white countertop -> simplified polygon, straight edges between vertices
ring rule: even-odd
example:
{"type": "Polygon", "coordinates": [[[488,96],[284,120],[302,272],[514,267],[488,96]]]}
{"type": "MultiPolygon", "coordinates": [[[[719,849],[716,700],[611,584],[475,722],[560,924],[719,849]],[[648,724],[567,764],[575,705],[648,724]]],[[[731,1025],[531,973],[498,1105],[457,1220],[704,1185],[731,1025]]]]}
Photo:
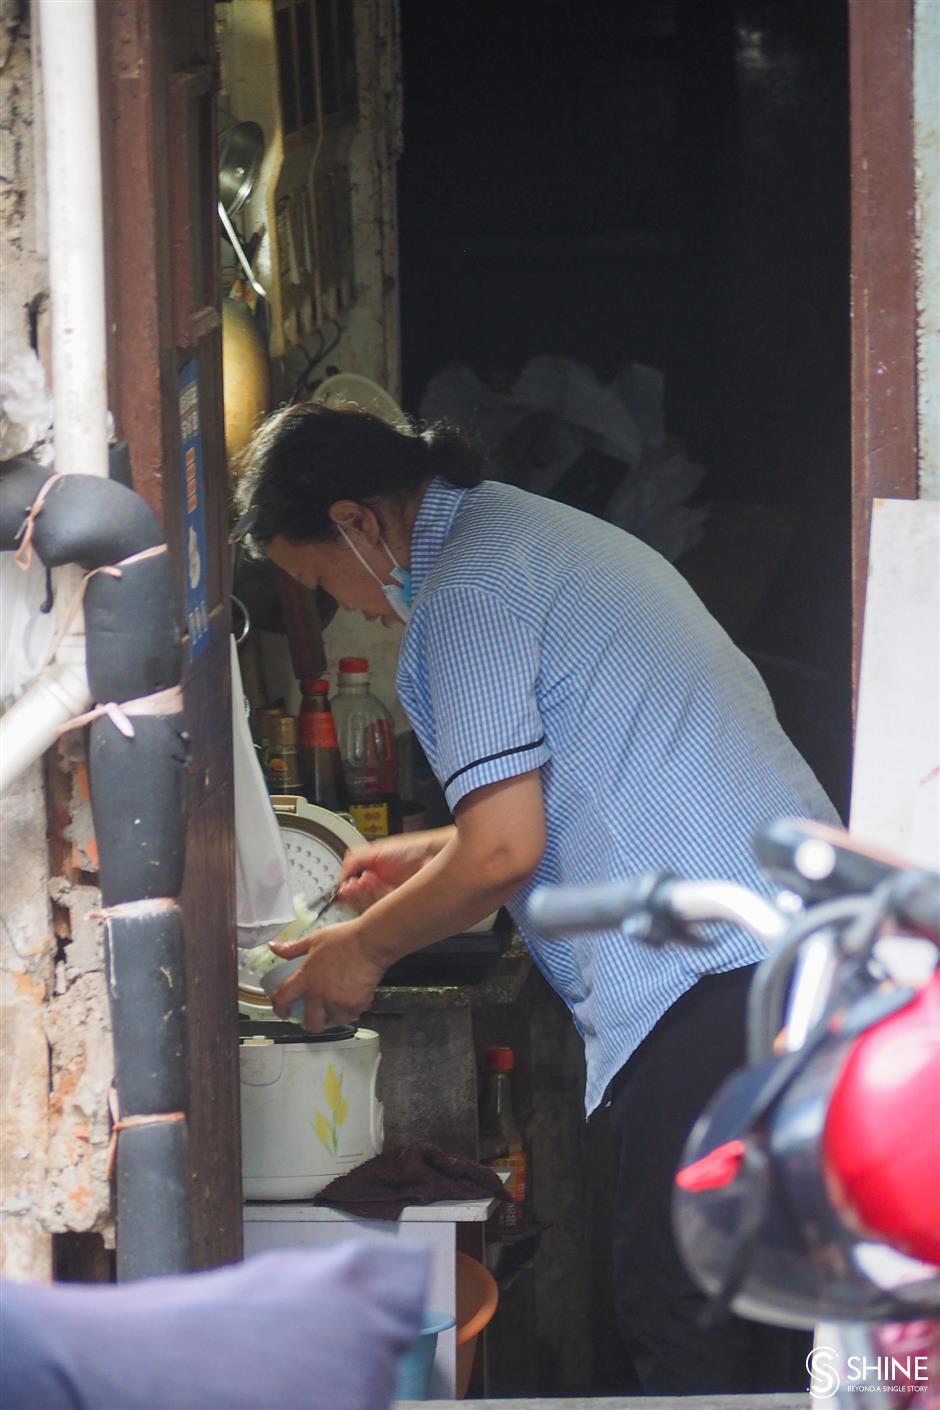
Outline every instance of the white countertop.
{"type": "Polygon", "coordinates": [[[362,1223],[383,1222],[408,1223],[463,1223],[486,1222],[497,1202],[493,1199],[455,1201],[441,1201],[426,1205],[406,1205],[398,1220],[375,1220],[370,1216],[309,1203],[273,1202],[248,1202],[242,1207],[245,1222],[348,1222],[362,1223]]]}

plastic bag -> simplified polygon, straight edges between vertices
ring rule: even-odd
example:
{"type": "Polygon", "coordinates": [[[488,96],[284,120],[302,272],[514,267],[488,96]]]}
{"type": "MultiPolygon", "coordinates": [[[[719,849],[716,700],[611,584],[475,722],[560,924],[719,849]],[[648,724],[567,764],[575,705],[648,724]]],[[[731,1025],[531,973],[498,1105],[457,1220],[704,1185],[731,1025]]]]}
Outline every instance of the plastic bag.
{"type": "Polygon", "coordinates": [[[702,539],[706,512],[703,508],[689,506],[685,501],[695,493],[706,474],[704,467],[679,454],[663,459],[643,459],[631,469],[610,499],[604,511],[604,518],[636,536],[672,563],[702,539]]]}
{"type": "Polygon", "coordinates": [[[44,371],[36,354],[23,338],[5,327],[0,344],[0,460],[4,461],[31,451],[39,464],[50,465],[53,457],[51,432],[52,424],[52,402],[47,389],[44,371]]]}
{"type": "Polygon", "coordinates": [[[525,408],[515,403],[512,398],[497,392],[482,382],[472,369],[460,362],[450,362],[430,380],[422,397],[419,410],[421,421],[444,420],[455,424],[481,438],[492,450],[525,418],[525,408]]]}
{"type": "Polygon", "coordinates": [[[625,403],[616,384],[605,388],[591,368],[568,358],[551,355],[538,355],[526,364],[513,388],[512,395],[516,402],[532,410],[546,411],[579,430],[586,446],[593,446],[609,457],[632,464],[640,457],[643,447],[642,433],[630,409],[625,403]]]}
{"type": "Polygon", "coordinates": [[[0,554],[0,679],[0,704],[5,707],[19,697],[45,665],[52,643],[55,629],[52,615],[39,611],[46,596],[46,571],[36,554],[25,573],[15,562],[13,553],[0,554]]]}
{"type": "Polygon", "coordinates": [[[553,494],[566,473],[594,450],[624,465],[624,474],[601,516],[636,536],[673,562],[702,539],[705,510],[686,504],[705,476],[705,469],[681,455],[665,455],[664,377],[661,371],[638,363],[622,362],[609,384],[603,384],[591,368],[568,357],[545,354],[529,359],[509,393],[499,393],[484,384],[468,366],[451,362],[430,380],[419,408],[422,419],[445,418],[482,438],[512,482],[522,484],[536,494],[553,494]]]}
{"type": "Polygon", "coordinates": [[[295,917],[289,870],[280,830],[266,787],[249,729],[236,645],[231,638],[231,657],[233,720],[237,944],[243,948],[255,947],[275,938],[295,917]]]}

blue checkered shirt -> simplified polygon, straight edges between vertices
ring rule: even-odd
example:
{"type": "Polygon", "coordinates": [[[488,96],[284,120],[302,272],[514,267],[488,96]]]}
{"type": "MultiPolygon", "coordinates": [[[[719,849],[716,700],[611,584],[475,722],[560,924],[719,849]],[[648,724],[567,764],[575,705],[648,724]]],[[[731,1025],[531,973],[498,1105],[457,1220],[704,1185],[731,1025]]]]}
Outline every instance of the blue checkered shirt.
{"type": "Polygon", "coordinates": [[[688,876],[731,879],[773,894],[751,853],[750,841],[761,823],[784,814],[836,821],[834,810],[810,770],[782,731],[759,675],[668,562],[637,539],[594,517],[494,481],[461,491],[436,478],[429,486],[414,526],[411,555],[413,610],[403,638],[397,684],[400,698],[452,811],[471,790],[539,768],[545,799],[548,844],[536,872],[507,906],[535,961],[571,1010],[587,1049],[586,1111],[598,1106],[609,1082],[662,1015],[703,973],[732,970],[761,958],[762,945],[736,927],[716,927],[713,945],[651,948],[615,929],[559,940],[542,936],[526,917],[526,901],[537,884],[598,882],[663,868],[688,876]]]}

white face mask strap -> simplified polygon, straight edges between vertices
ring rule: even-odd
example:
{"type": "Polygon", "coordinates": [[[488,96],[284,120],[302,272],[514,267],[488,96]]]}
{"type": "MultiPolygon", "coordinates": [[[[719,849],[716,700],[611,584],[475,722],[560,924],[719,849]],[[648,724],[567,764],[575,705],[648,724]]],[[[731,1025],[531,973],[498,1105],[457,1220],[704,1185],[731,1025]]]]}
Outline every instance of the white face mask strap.
{"type": "Polygon", "coordinates": [[[393,569],[398,570],[401,566],[388,545],[384,537],[380,536],[380,542],[391,564],[393,569]]]}
{"type": "Polygon", "coordinates": [[[366,570],[380,586],[384,586],[378,575],[368,563],[340,524],[336,526],[349,547],[366,570]]]}
{"type": "MultiPolygon", "coordinates": [[[[365,559],[341,525],[337,525],[338,530],[359,561],[377,583],[384,588],[386,586],[378,575],[365,559]]],[[[379,540],[394,570],[400,570],[401,566],[390,549],[384,537],[380,536],[379,540]]]]}

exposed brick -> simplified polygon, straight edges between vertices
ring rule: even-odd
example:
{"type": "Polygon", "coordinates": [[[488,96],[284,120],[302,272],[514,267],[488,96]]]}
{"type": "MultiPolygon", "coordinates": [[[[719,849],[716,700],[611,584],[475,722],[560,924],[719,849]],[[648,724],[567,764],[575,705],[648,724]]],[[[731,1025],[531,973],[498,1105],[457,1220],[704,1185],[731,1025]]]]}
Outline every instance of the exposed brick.
{"type": "Polygon", "coordinates": [[[22,1279],[47,1278],[51,1275],[51,1241],[41,1225],[40,1206],[47,1173],[49,1051],[43,1024],[43,1011],[52,980],[54,945],[50,929],[47,890],[45,824],[41,771],[38,765],[28,771],[0,798],[0,872],[3,878],[0,936],[0,1193],[3,1217],[0,1223],[0,1266],[5,1276],[22,1279]]]}
{"type": "Polygon", "coordinates": [[[112,1079],[113,1061],[105,975],[99,970],[79,974],[62,995],[55,996],[45,1008],[45,1029],[49,1044],[51,1064],[51,1090],[49,1098],[49,1131],[48,1174],[42,1200],[43,1224],[52,1231],[109,1231],[112,1220],[108,1164],[110,1125],[107,1098],[112,1079]]]}

